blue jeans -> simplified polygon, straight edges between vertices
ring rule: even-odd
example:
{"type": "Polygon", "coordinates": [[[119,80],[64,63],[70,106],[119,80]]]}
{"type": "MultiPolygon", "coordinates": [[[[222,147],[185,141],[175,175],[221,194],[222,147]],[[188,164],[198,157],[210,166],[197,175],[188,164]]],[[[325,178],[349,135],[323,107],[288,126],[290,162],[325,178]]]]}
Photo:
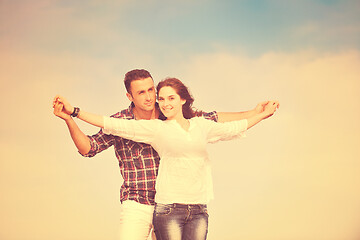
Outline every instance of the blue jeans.
{"type": "Polygon", "coordinates": [[[202,204],[179,204],[175,203],[173,204],[156,204],[153,216],[153,222],[155,234],[157,240],[205,240],[207,235],[208,229],[208,217],[207,206],[202,204]]]}

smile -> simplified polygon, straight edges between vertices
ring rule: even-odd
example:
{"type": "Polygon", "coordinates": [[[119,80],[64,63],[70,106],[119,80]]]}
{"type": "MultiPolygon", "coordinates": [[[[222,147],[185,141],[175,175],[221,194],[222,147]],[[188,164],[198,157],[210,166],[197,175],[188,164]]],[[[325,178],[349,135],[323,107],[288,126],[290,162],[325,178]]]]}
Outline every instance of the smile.
{"type": "Polygon", "coordinates": [[[150,106],[154,103],[152,102],[149,102],[145,103],[145,105],[150,106]]]}

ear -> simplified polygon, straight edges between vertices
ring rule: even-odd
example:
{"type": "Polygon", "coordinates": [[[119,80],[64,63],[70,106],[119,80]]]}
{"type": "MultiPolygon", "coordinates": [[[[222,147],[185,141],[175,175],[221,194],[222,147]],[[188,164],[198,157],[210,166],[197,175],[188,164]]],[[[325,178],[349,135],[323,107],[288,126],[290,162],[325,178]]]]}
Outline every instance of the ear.
{"type": "Polygon", "coordinates": [[[126,93],[127,98],[132,102],[133,100],[133,98],[131,94],[130,93],[126,93]]]}
{"type": "Polygon", "coordinates": [[[186,100],[182,99],[181,98],[181,103],[183,106],[186,102],[186,100]]]}

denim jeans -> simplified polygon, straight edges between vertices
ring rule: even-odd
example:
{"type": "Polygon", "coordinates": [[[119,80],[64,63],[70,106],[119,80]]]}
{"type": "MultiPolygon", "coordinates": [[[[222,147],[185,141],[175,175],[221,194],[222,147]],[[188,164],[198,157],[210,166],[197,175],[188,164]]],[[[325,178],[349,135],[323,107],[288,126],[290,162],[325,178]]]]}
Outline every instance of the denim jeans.
{"type": "Polygon", "coordinates": [[[208,217],[207,206],[202,204],[176,204],[156,204],[153,217],[153,222],[155,234],[157,240],[205,240],[207,235],[208,229],[208,217]]]}

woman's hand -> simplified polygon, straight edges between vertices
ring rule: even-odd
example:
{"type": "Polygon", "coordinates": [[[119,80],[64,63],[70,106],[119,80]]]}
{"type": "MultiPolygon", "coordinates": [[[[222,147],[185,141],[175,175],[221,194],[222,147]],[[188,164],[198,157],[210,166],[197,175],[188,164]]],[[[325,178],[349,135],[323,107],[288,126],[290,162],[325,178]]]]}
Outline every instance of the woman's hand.
{"type": "Polygon", "coordinates": [[[74,109],[66,100],[66,99],[58,95],[56,95],[53,101],[54,115],[65,120],[71,119],[71,116],[70,116],[74,110],[74,109]]]}

